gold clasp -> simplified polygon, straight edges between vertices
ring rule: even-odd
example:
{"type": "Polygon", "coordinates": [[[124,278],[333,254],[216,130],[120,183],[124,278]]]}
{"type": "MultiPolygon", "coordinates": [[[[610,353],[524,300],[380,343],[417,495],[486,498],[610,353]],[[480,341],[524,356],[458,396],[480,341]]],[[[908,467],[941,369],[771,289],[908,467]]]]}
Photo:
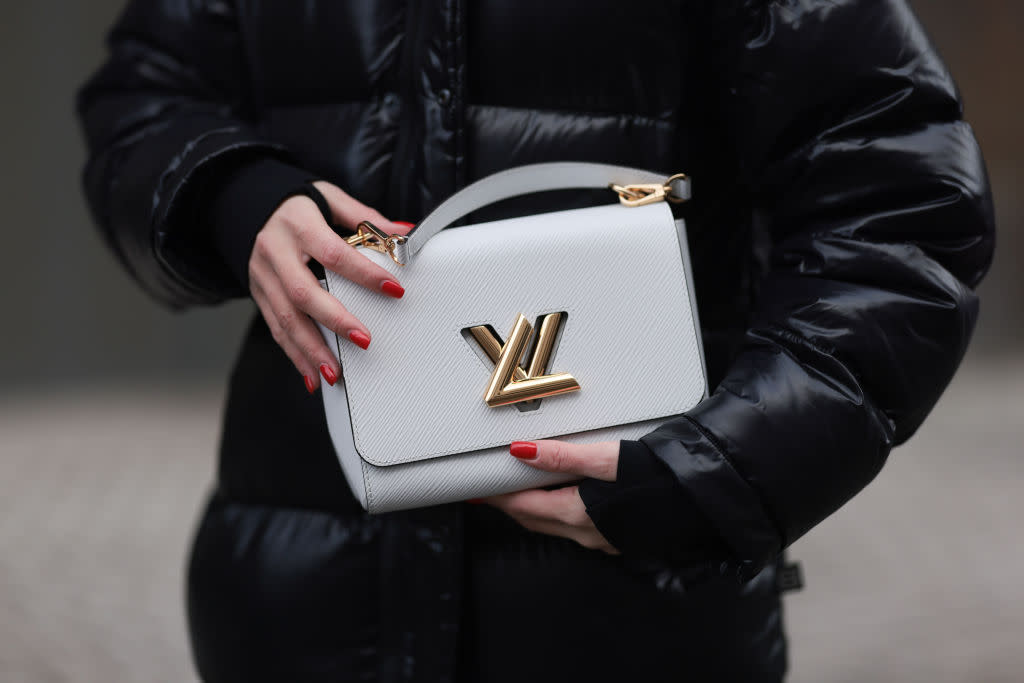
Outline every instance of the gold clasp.
{"type": "Polygon", "coordinates": [[[397,265],[404,266],[405,264],[398,260],[395,254],[396,245],[403,243],[407,240],[407,236],[396,234],[386,234],[370,222],[364,220],[357,225],[357,233],[345,239],[347,243],[355,247],[363,246],[379,252],[388,254],[397,265]]]}
{"type": "Polygon", "coordinates": [[[565,313],[553,313],[544,315],[528,361],[528,370],[524,371],[521,362],[534,328],[523,315],[519,314],[507,342],[502,342],[486,325],[467,328],[470,334],[495,366],[485,391],[484,400],[488,406],[495,407],[528,402],[551,396],[580,390],[580,383],[569,373],[547,374],[547,366],[554,349],[556,338],[565,319],[565,313]]]}
{"type": "Polygon", "coordinates": [[[674,203],[686,201],[686,197],[679,196],[674,193],[673,183],[686,180],[687,176],[683,174],[675,174],[661,184],[633,184],[623,185],[609,184],[609,187],[619,195],[620,204],[633,207],[642,206],[664,200],[674,203]]]}

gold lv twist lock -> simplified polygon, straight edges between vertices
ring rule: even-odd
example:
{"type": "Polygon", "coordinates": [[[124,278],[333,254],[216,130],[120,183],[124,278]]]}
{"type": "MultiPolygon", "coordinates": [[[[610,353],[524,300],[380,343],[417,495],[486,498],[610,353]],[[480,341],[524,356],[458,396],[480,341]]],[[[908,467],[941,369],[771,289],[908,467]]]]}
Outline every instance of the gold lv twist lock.
{"type": "Polygon", "coordinates": [[[547,397],[580,390],[580,386],[576,379],[569,373],[545,374],[553,351],[556,337],[564,319],[562,314],[554,313],[543,316],[532,354],[525,369],[519,365],[534,329],[522,314],[518,315],[508,340],[505,344],[485,326],[476,326],[468,329],[473,338],[495,366],[485,392],[484,399],[488,406],[495,407],[536,400],[547,397]]]}

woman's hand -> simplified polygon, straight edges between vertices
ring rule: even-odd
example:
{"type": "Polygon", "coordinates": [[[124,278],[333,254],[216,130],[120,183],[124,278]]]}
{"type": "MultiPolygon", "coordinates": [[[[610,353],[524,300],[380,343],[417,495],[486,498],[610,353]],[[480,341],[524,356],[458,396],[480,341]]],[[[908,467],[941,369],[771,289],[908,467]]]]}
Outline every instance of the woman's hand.
{"type": "MultiPolygon", "coordinates": [[[[529,530],[570,539],[587,548],[596,549],[612,554],[620,554],[599,532],[590,518],[576,486],[567,486],[553,490],[536,489],[494,496],[473,501],[486,503],[500,509],[529,530]]],[[[575,444],[554,440],[542,440],[534,442],[514,442],[510,447],[510,453],[531,466],[545,471],[568,473],[612,482],[616,480],[619,452],[619,441],[585,444],[575,444]]]]}
{"type": "MultiPolygon", "coordinates": [[[[365,349],[371,341],[371,332],[337,300],[322,289],[307,264],[311,257],[328,269],[360,285],[396,298],[404,295],[404,290],[391,274],[368,259],[331,229],[314,202],[306,196],[294,196],[282,203],[257,235],[248,266],[250,291],[274,338],[304,378],[306,388],[312,394],[319,385],[319,373],[333,386],[340,375],[340,366],[310,318],[320,322],[340,336],[365,349]]],[[[388,221],[377,211],[360,203],[332,184],[319,180],[314,184],[328,202],[336,222],[354,231],[359,221],[368,220],[386,232],[406,234],[413,226],[388,221]]]]}

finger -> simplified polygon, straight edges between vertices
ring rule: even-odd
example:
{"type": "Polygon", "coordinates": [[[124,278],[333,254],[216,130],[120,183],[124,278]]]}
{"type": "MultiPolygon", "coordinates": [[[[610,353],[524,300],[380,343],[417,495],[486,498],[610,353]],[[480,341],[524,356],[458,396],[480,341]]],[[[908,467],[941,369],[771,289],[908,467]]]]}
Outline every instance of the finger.
{"type": "MultiPolygon", "coordinates": [[[[297,308],[339,335],[364,349],[368,347],[371,336],[368,329],[334,297],[322,288],[310,270],[296,260],[284,258],[276,261],[272,266],[281,283],[287,283],[288,297],[297,308]]],[[[333,354],[327,353],[327,357],[320,361],[328,364],[334,371],[338,371],[333,354]]]]}
{"type": "MultiPolygon", "coordinates": [[[[260,275],[259,280],[262,294],[271,313],[284,338],[291,348],[296,348],[308,363],[302,366],[306,369],[314,368],[313,375],[322,374],[332,385],[340,373],[337,361],[326,345],[322,336],[305,312],[301,310],[286,290],[286,285],[275,275],[268,277],[260,275]]],[[[368,345],[370,336],[366,335],[360,340],[366,342],[360,346],[368,345]]],[[[354,342],[362,332],[349,336],[354,342]]],[[[258,264],[254,267],[258,270],[262,267],[258,264]]]]}
{"type": "Polygon", "coordinates": [[[393,275],[361,254],[330,228],[312,201],[304,197],[297,197],[286,201],[292,203],[279,216],[281,230],[261,230],[254,245],[253,257],[257,260],[263,260],[273,265],[276,272],[281,270],[281,264],[297,260],[305,266],[306,260],[311,257],[327,268],[358,284],[396,298],[401,298],[405,291],[393,275]]]}
{"type": "MultiPolygon", "coordinates": [[[[310,226],[323,223],[323,218],[315,205],[306,197],[291,197],[279,208],[272,219],[257,236],[249,262],[249,276],[250,288],[271,331],[281,347],[304,377],[307,389],[312,393],[319,384],[318,371],[329,384],[334,385],[341,374],[337,360],[324,343],[320,334],[293,302],[289,302],[286,281],[294,282],[293,295],[302,300],[315,294],[325,296],[314,276],[305,266],[306,257],[299,249],[296,235],[310,226]],[[275,269],[275,265],[292,264],[291,276],[283,281],[275,269]]],[[[358,332],[363,348],[368,343],[369,334],[358,332]]]]}
{"type": "Polygon", "coordinates": [[[326,181],[317,181],[313,184],[321,193],[327,201],[331,209],[334,220],[341,225],[354,231],[359,222],[366,220],[389,233],[406,234],[413,228],[409,224],[393,222],[387,219],[375,209],[360,202],[336,186],[326,181]]]}
{"type": "Polygon", "coordinates": [[[305,387],[309,393],[313,393],[319,385],[319,380],[317,375],[308,359],[301,350],[285,332],[281,326],[273,309],[264,293],[258,287],[254,287],[252,291],[253,297],[275,341],[284,352],[299,373],[303,376],[305,387]]]}
{"type": "Polygon", "coordinates": [[[576,444],[555,440],[539,440],[535,442],[513,442],[510,446],[510,453],[531,466],[545,471],[567,473],[613,482],[616,478],[619,450],[619,441],[611,441],[587,444],[576,444]]]}
{"type": "MultiPolygon", "coordinates": [[[[305,239],[317,240],[319,232],[344,251],[351,253],[356,260],[371,266],[390,278],[385,270],[370,262],[342,240],[327,227],[318,212],[315,217],[309,218],[316,224],[313,228],[308,226],[294,232],[282,231],[263,231],[258,238],[251,266],[266,263],[277,281],[283,284],[287,296],[300,311],[310,315],[330,329],[364,349],[368,347],[371,337],[369,330],[334,297],[325,291],[303,261],[305,255],[298,241],[305,239]]],[[[393,297],[400,297],[405,293],[400,285],[391,278],[378,283],[379,290],[393,297]]],[[[327,365],[336,376],[340,376],[340,370],[332,353],[318,352],[319,363],[327,365]]],[[[327,350],[317,332],[316,336],[321,348],[327,350]]],[[[334,383],[327,372],[321,372],[330,383],[334,383]]],[[[332,270],[345,272],[344,268],[333,267],[332,270]]],[[[251,278],[257,275],[251,272],[251,278]]]]}
{"type": "Polygon", "coordinates": [[[401,298],[404,294],[404,289],[395,276],[369,259],[358,250],[332,231],[321,218],[317,227],[305,231],[298,236],[300,249],[320,263],[326,268],[357,284],[395,298],[401,298]]]}
{"type": "Polygon", "coordinates": [[[585,511],[585,507],[574,486],[551,491],[531,490],[487,498],[482,501],[501,509],[523,527],[536,532],[570,539],[587,548],[598,549],[614,554],[619,553],[596,528],[585,511]]]}
{"type": "Polygon", "coordinates": [[[568,526],[583,527],[592,524],[581,499],[576,492],[577,486],[569,486],[551,490],[533,489],[491,497],[484,500],[512,516],[557,521],[568,526]]]}

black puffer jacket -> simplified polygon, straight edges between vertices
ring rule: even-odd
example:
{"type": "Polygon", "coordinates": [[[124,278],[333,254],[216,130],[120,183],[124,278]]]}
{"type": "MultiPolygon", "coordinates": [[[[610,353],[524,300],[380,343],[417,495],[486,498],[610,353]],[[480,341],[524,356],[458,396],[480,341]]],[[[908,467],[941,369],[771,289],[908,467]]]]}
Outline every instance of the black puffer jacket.
{"type": "MultiPolygon", "coordinates": [[[[708,0],[637,7],[615,0],[563,3],[533,0],[331,2],[150,0],[132,2],[110,36],[111,57],[80,95],[79,108],[91,149],[84,185],[106,239],[143,288],[171,307],[213,303],[246,293],[210,239],[209,207],[238,189],[253,168],[269,168],[261,178],[324,177],[391,218],[416,221],[457,188],[507,166],[550,160],[588,160],[692,174],[695,199],[685,206],[713,395],[630,447],[648,449],[659,469],[651,482],[617,484],[597,493],[590,512],[624,555],[615,558],[521,529],[490,508],[454,505],[368,518],[349,495],[326,436],[322,412],[258,319],[252,325],[233,375],[223,437],[218,488],[199,530],[189,578],[190,623],[199,671],[209,680],[710,680],[774,680],[786,669],[774,564],[778,553],[844,503],[877,474],[891,448],[911,436],[937,400],[963,356],[978,310],[973,289],[989,266],[993,245],[992,211],[984,166],[952,81],[903,0],[708,0]]],[[[505,211],[543,207],[536,199],[505,211]]]]}

